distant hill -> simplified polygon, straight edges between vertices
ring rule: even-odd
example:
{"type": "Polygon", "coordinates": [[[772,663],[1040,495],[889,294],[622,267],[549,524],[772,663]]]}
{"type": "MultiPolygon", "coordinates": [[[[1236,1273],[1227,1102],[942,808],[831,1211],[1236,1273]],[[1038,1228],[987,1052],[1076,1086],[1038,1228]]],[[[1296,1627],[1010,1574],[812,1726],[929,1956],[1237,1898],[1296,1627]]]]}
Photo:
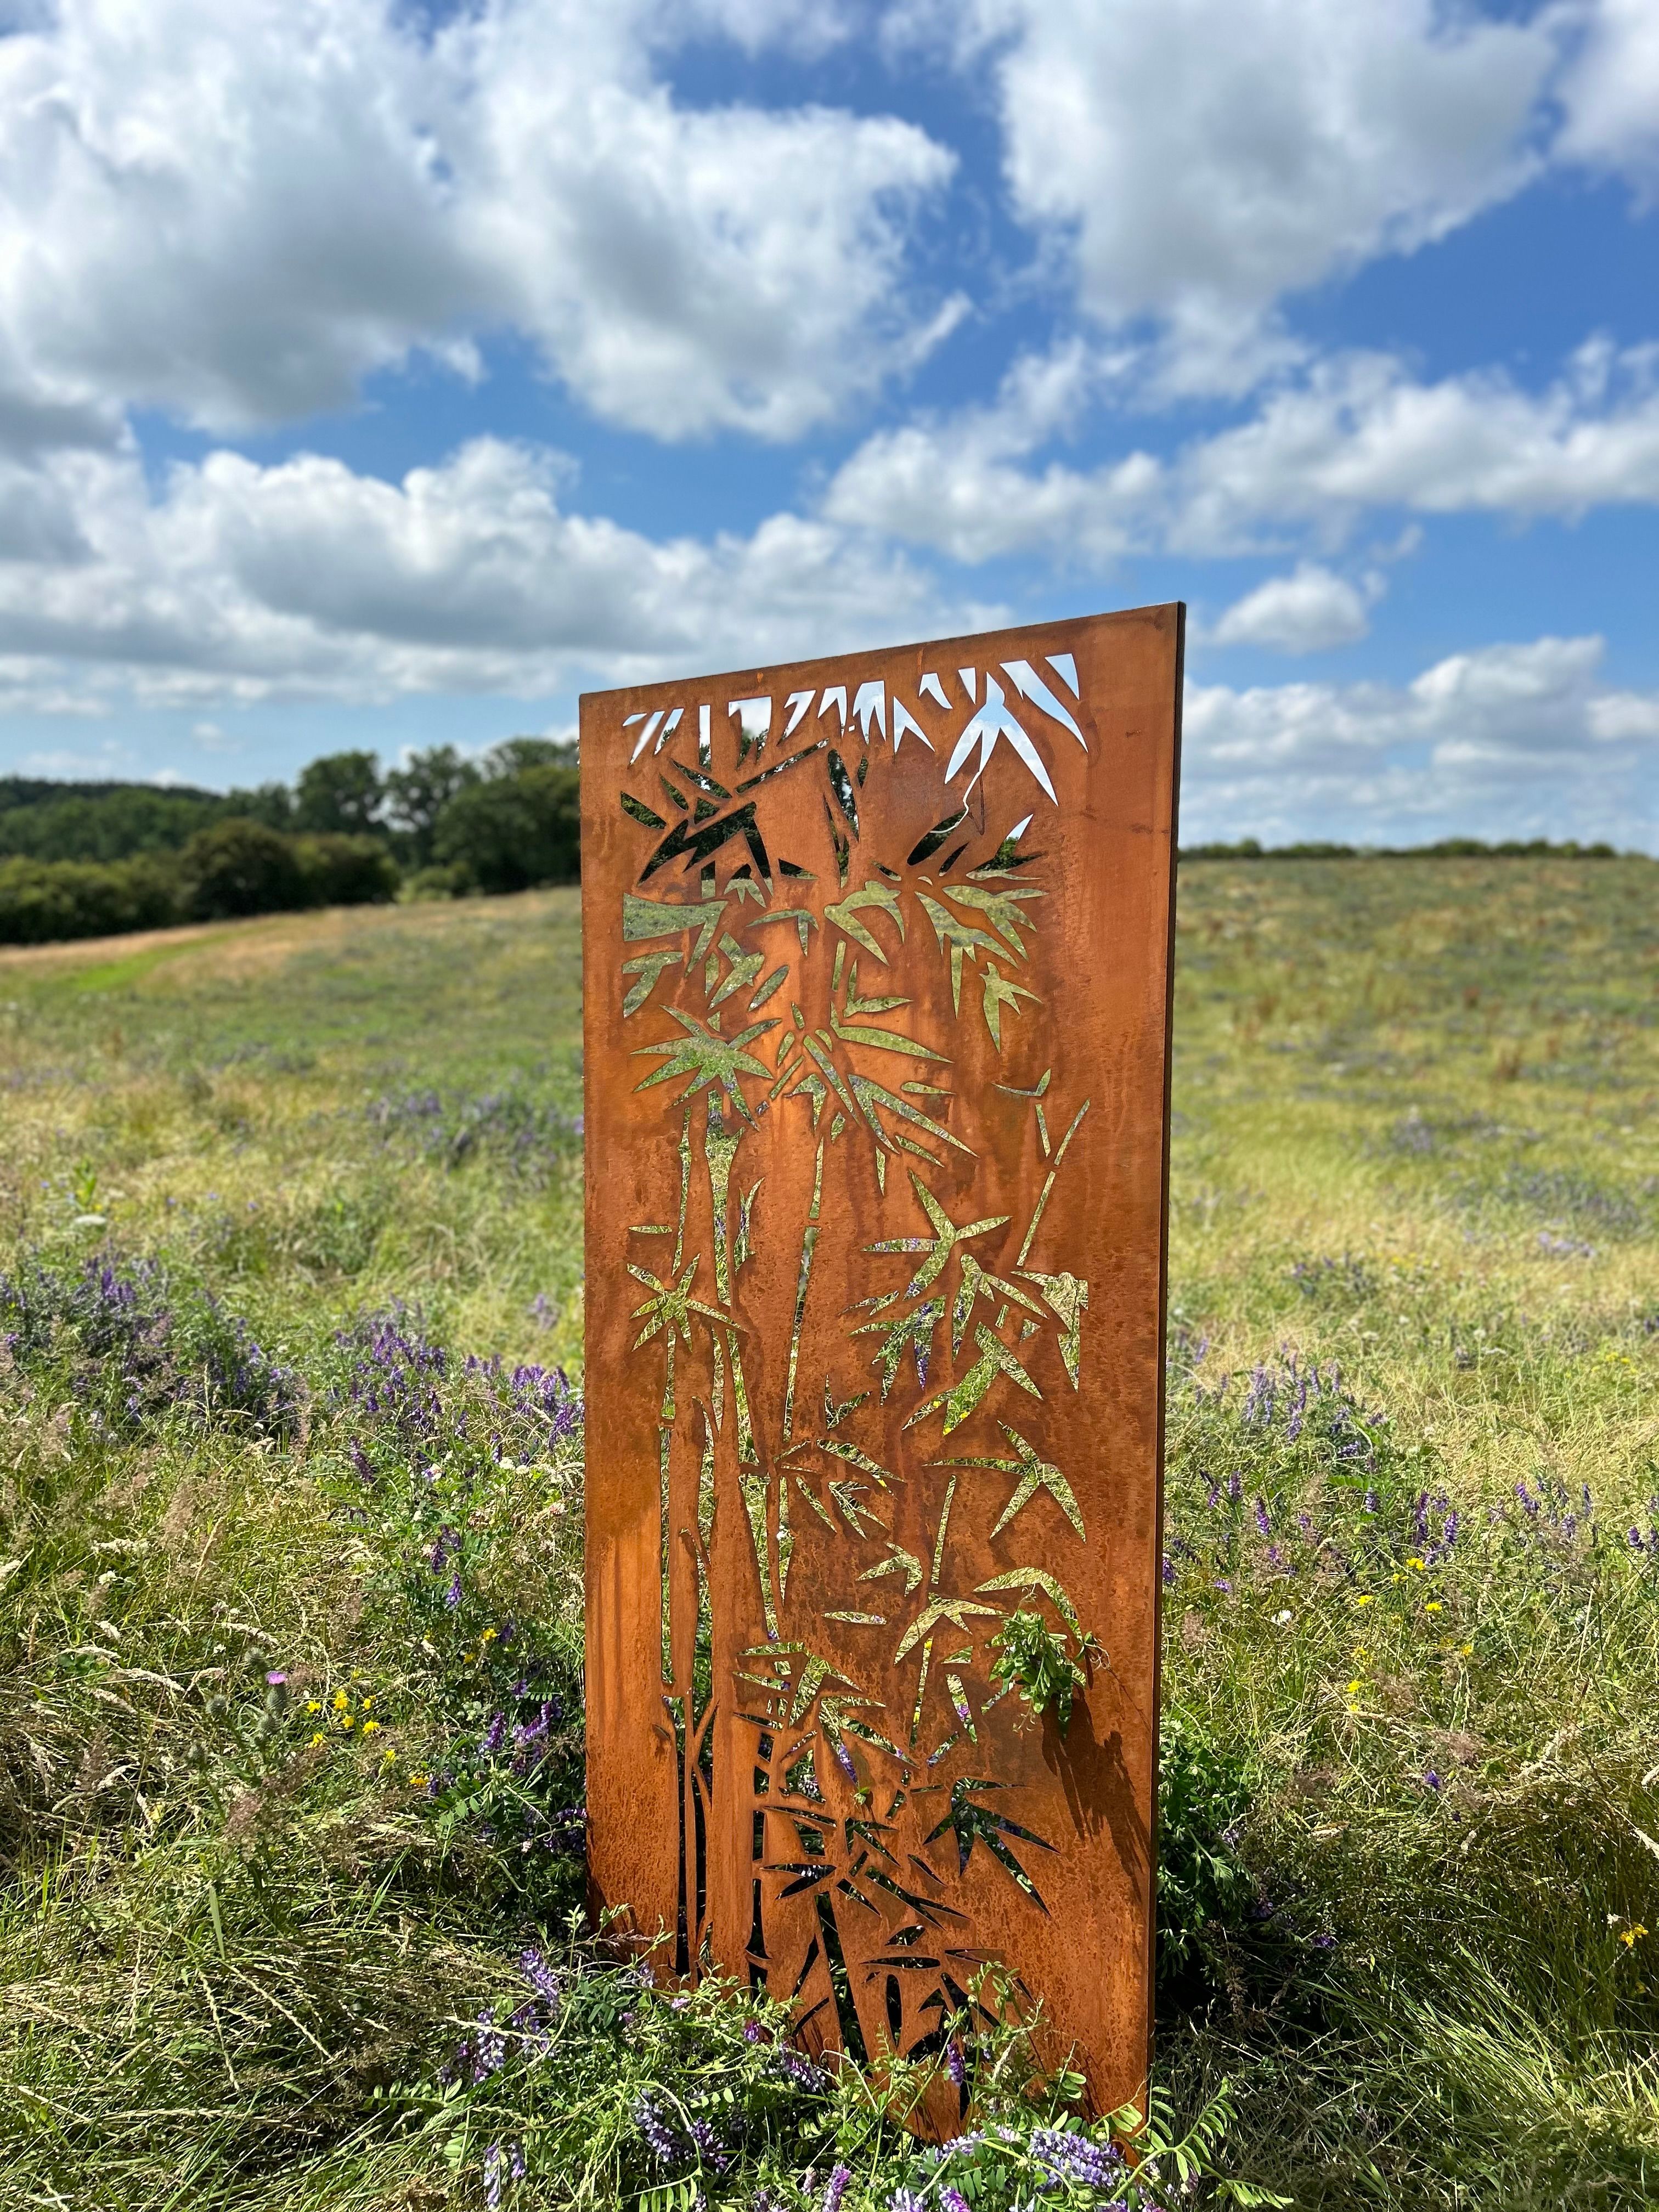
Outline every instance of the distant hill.
{"type": "Polygon", "coordinates": [[[1613,859],[1620,857],[1613,845],[1602,842],[1591,842],[1509,840],[1492,842],[1469,837],[1454,837],[1410,847],[1361,846],[1323,841],[1311,841],[1266,848],[1253,837],[1230,843],[1214,842],[1182,847],[1180,860],[1291,860],[1345,859],[1378,860],[1400,859],[1522,858],[1613,859]]]}

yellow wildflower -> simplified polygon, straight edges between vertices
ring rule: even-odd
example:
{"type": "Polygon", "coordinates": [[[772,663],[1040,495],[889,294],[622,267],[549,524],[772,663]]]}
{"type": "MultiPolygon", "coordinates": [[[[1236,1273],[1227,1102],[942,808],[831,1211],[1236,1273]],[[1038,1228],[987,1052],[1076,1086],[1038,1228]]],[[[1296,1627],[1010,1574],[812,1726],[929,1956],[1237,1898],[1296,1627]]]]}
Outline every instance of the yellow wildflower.
{"type": "Polygon", "coordinates": [[[380,1725],[378,1722],[371,1719],[363,1722],[362,1733],[365,1736],[378,1730],[380,1725]]]}
{"type": "Polygon", "coordinates": [[[1421,1572],[1425,1571],[1425,1563],[1423,1558],[1413,1556],[1408,1559],[1407,1564],[1412,1570],[1421,1572]]]}
{"type": "Polygon", "coordinates": [[[1375,1596],[1371,1594],[1365,1594],[1358,1596],[1356,1601],[1357,1605],[1360,1607],[1366,1607],[1375,1602],[1375,1596]]]}
{"type": "Polygon", "coordinates": [[[308,1713],[314,1714],[322,1711],[321,1701],[315,1699],[312,1699],[307,1701],[305,1710],[308,1713]]]}
{"type": "Polygon", "coordinates": [[[1346,1694],[1352,1698],[1362,1691],[1364,1686],[1362,1679],[1356,1678],[1348,1684],[1346,1694]]]}
{"type": "Polygon", "coordinates": [[[1425,1605],[1425,1611],[1429,1613],[1437,1613],[1443,1609],[1441,1602],[1437,1601],[1429,1601],[1425,1605]]]}
{"type": "Polygon", "coordinates": [[[354,1717],[349,1713],[342,1714],[340,1724],[344,1730],[350,1730],[355,1725],[354,1717]]]}
{"type": "Polygon", "coordinates": [[[310,1747],[314,1747],[322,1744],[327,1740],[324,1732],[319,1731],[313,1735],[309,1740],[310,1747]]]}
{"type": "Polygon", "coordinates": [[[344,1711],[349,1708],[349,1699],[347,1692],[343,1688],[335,1692],[332,1701],[335,1711],[344,1711]]]}

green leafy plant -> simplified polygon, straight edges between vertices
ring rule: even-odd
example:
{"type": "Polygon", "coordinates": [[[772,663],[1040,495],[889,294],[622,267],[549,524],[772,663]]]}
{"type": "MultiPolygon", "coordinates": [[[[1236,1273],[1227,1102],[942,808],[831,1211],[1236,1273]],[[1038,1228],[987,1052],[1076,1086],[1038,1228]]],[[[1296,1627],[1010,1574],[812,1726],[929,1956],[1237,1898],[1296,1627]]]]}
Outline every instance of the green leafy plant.
{"type": "Polygon", "coordinates": [[[1012,1685],[1038,1719],[1052,1706],[1061,1736],[1067,1733],[1077,1692],[1087,1686],[1086,1662],[1105,1656],[1102,1647],[1091,1634],[1077,1638],[1076,1656],[1072,1655],[1065,1632],[1055,1634],[1038,1613],[1018,1610],[1008,1615],[991,1642],[998,1655],[991,1668],[992,1679],[1012,1685]]]}

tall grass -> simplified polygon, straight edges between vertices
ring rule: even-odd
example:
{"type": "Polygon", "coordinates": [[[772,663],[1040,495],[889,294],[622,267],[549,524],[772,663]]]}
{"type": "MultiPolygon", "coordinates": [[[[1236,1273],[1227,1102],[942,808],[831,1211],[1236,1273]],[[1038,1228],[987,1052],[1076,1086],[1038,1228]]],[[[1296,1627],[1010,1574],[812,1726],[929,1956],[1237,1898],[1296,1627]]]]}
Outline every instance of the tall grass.
{"type": "MultiPolygon", "coordinates": [[[[672,2005],[568,1924],[580,1893],[580,975],[574,895],[293,918],[0,963],[0,2203],[103,2208],[672,2203],[939,2203],[1095,2202],[1129,2186],[1103,2130],[1085,2140],[1063,2074],[1040,2087],[1016,2034],[964,2036],[957,2053],[983,2136],[941,2164],[920,2158],[893,2117],[918,2084],[802,2068],[763,2000],[672,2005]]],[[[1206,2169],[1305,2206],[1644,2205],[1659,2194],[1659,1399],[1658,911],[1646,862],[1193,864],[1182,877],[1176,1078],[1158,2142],[1233,2115],[1206,2169]]],[[[1132,2186],[1177,2203],[1192,2143],[1132,2186]]]]}

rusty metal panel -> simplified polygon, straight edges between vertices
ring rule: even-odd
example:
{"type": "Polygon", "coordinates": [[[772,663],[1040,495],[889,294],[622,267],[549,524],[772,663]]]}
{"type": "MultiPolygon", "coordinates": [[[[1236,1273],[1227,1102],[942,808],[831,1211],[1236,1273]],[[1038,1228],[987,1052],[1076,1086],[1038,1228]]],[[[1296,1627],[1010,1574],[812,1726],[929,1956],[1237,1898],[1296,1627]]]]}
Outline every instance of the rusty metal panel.
{"type": "Polygon", "coordinates": [[[1103,2107],[1142,2090],[1149,2044],[1156,1764],[1169,997],[1182,610],[1165,607],[586,696],[581,702],[586,1117],[588,1798],[596,1900],[624,1905],[681,1974],[712,1963],[793,2001],[803,2042],[926,2053],[986,1959],[1001,1960],[1079,2052],[1103,2107]],[[1065,1735],[992,1674],[1003,1621],[1016,1609],[1101,1644],[1065,1735]]]}

